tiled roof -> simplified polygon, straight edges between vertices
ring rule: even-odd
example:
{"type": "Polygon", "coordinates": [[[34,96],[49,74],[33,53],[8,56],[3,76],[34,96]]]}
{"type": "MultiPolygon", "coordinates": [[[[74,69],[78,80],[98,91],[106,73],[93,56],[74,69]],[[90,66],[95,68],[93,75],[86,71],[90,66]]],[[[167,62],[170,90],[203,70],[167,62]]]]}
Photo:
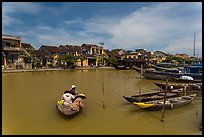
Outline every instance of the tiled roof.
{"type": "Polygon", "coordinates": [[[159,55],[164,56],[168,56],[168,54],[158,50],[157,51],[153,52],[159,55]],[[163,54],[164,55],[162,55],[162,54],[163,54]]]}
{"type": "Polygon", "coordinates": [[[21,46],[24,48],[32,48],[35,49],[30,45],[32,44],[25,43],[21,43],[21,46]]]}
{"type": "Polygon", "coordinates": [[[59,53],[60,51],[60,49],[56,46],[51,46],[43,45],[38,49],[43,51],[47,54],[52,53],[59,53]]]}
{"type": "Polygon", "coordinates": [[[2,35],[2,39],[8,39],[15,40],[19,40],[20,42],[21,38],[22,37],[16,36],[6,35],[2,35]]]}
{"type": "Polygon", "coordinates": [[[81,47],[80,46],[72,45],[60,45],[59,48],[61,52],[70,53],[75,53],[77,51],[79,54],[81,51],[81,47]]]}
{"type": "Polygon", "coordinates": [[[44,52],[39,50],[33,50],[31,53],[32,56],[39,57],[45,57],[46,56],[44,52]]]}
{"type": "Polygon", "coordinates": [[[115,55],[119,55],[119,52],[123,49],[114,49],[110,51],[111,53],[115,55]]]}

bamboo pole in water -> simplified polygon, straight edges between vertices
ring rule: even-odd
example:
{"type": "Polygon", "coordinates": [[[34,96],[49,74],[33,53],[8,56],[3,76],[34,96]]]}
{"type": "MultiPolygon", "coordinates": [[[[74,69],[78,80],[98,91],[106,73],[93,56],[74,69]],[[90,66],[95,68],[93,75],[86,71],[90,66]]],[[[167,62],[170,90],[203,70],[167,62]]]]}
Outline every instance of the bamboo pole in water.
{"type": "MultiPolygon", "coordinates": [[[[102,100],[103,104],[103,108],[105,108],[104,93],[105,95],[104,91],[104,87],[103,74],[103,69],[102,72],[102,93],[103,95],[102,100]]],[[[103,66],[103,53],[102,55],[102,68],[103,66]]]]}
{"type": "Polygon", "coordinates": [[[139,103],[141,99],[141,83],[142,75],[143,65],[141,63],[140,76],[139,89],[139,103]]]}
{"type": "Polygon", "coordinates": [[[166,79],[166,88],[165,92],[163,105],[162,114],[161,121],[164,121],[164,117],[165,109],[166,98],[167,90],[168,83],[168,79],[166,79]]]}

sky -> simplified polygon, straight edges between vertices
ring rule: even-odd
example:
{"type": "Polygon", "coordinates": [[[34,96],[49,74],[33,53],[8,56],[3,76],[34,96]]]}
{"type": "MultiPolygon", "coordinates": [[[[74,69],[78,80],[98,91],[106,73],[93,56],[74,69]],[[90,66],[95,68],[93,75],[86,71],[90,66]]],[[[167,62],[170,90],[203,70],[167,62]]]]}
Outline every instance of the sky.
{"type": "Polygon", "coordinates": [[[202,57],[202,2],[2,2],[2,35],[7,35],[20,36],[23,43],[29,43],[37,50],[43,45],[55,46],[64,45],[76,45],[81,46],[83,43],[88,44],[96,44],[110,50],[118,48],[126,50],[145,49],[153,52],[157,50],[172,54],[188,54],[189,56],[193,56],[194,48],[194,32],[195,34],[195,52],[197,57],[202,57]],[[100,42],[104,42],[104,45],[99,45],[100,42]]]}

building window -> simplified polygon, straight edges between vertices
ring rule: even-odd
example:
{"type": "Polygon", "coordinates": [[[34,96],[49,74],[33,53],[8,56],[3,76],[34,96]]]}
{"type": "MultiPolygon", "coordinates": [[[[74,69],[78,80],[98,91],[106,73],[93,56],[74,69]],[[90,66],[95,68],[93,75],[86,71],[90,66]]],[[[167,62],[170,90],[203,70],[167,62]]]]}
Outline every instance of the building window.
{"type": "Polygon", "coordinates": [[[96,54],[94,52],[94,48],[92,48],[92,54],[96,54]]]}
{"type": "Polygon", "coordinates": [[[6,43],[6,46],[10,46],[10,43],[6,43]]]}
{"type": "Polygon", "coordinates": [[[17,47],[17,44],[13,43],[12,42],[11,47],[17,47]]]}

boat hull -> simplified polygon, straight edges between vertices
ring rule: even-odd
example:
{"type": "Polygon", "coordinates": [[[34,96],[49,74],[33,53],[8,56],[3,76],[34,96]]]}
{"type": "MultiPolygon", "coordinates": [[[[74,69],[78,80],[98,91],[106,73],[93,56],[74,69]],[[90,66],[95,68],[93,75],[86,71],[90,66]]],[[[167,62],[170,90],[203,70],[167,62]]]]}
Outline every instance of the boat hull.
{"type": "Polygon", "coordinates": [[[63,114],[67,116],[71,116],[76,114],[80,112],[84,107],[83,99],[87,98],[86,97],[84,94],[80,94],[76,96],[74,101],[72,102],[74,103],[72,103],[67,106],[65,106],[63,102],[64,102],[63,97],[60,98],[57,102],[56,106],[59,111],[63,114]]]}
{"type": "MultiPolygon", "coordinates": [[[[138,95],[128,96],[123,96],[123,98],[127,100],[127,101],[131,103],[136,102],[143,102],[150,101],[154,100],[163,99],[165,95],[165,91],[162,91],[158,92],[150,93],[138,95]]],[[[179,95],[179,94],[181,91],[181,89],[177,89],[179,90],[175,90],[171,92],[167,92],[166,95],[167,98],[174,97],[180,96],[179,95]]]]}
{"type": "Polygon", "coordinates": [[[160,100],[156,100],[152,101],[143,102],[143,104],[136,102],[134,102],[132,103],[139,107],[146,110],[151,111],[158,111],[163,110],[164,107],[165,109],[165,110],[177,108],[190,104],[192,101],[193,100],[195,99],[196,95],[197,94],[194,94],[186,96],[174,97],[166,99],[165,104],[164,106],[164,99],[160,100]],[[143,106],[148,105],[145,107],[143,106]]]}
{"type": "Polygon", "coordinates": [[[199,84],[194,83],[193,85],[193,83],[187,84],[188,83],[184,84],[180,83],[173,84],[169,84],[167,85],[166,83],[162,83],[154,82],[155,84],[156,85],[161,88],[164,89],[166,89],[167,87],[168,90],[173,89],[178,89],[183,88],[185,90],[201,90],[202,89],[202,85],[198,83],[199,84]]]}

